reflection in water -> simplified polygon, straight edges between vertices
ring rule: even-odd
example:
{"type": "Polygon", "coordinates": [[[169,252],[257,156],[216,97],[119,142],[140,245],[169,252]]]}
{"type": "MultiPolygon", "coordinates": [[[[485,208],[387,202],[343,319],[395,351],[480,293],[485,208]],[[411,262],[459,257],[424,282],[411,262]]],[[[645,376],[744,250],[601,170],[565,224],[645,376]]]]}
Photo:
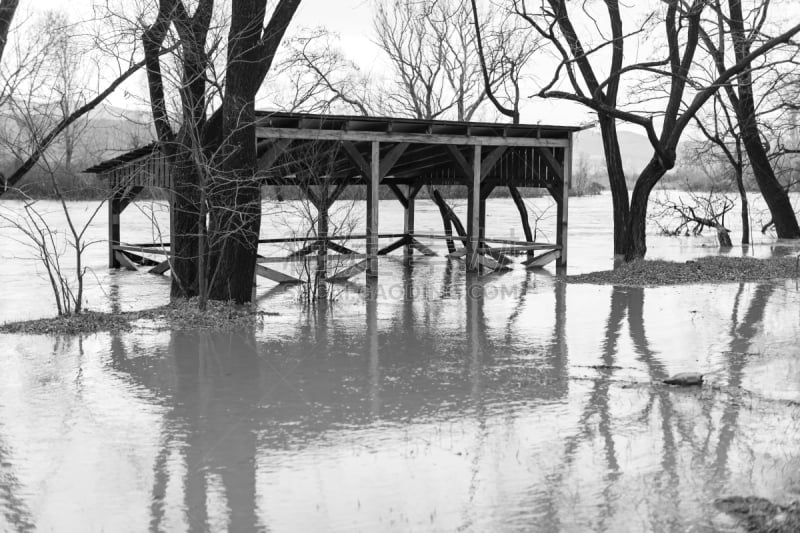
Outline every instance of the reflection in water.
{"type": "MultiPolygon", "coordinates": [[[[103,510],[72,505],[70,492],[47,490],[43,497],[64,505],[34,506],[42,479],[53,473],[36,470],[51,449],[64,450],[56,462],[83,468],[89,481],[100,475],[78,450],[90,442],[112,451],[127,439],[140,445],[123,448],[138,473],[104,463],[128,509],[124,517],[131,531],[277,530],[620,531],[710,529],[713,499],[727,494],[754,493],[779,500],[796,481],[791,476],[800,459],[792,443],[798,438],[797,407],[758,399],[750,352],[759,350],[764,337],[790,346],[798,332],[797,315],[773,300],[794,295],[792,285],[723,285],[706,292],[685,288],[653,289],[569,285],[532,273],[480,276],[465,273],[456,262],[434,263],[422,260],[390,263],[381,280],[337,289],[359,293],[267,319],[265,330],[148,332],[92,336],[81,345],[58,345],[46,359],[21,342],[0,381],[0,460],[3,466],[0,497],[6,529],[24,531],[52,524],[55,515],[72,529],[121,529],[103,510]],[[659,385],[660,380],[689,363],[675,355],[696,350],[716,355],[691,360],[725,389],[681,390],[659,385]],[[32,441],[16,413],[25,404],[26,419],[49,418],[42,429],[59,445],[37,455],[21,453],[32,441]],[[27,386],[55,373],[63,394],[27,386]],[[740,389],[746,382],[755,395],[747,404],[726,392],[740,389]],[[753,427],[785,435],[764,443],[753,427]],[[677,315],[668,298],[679,300],[689,318],[677,315]],[[117,421],[140,417],[136,433],[117,421]],[[68,395],[70,411],[54,409],[68,395]],[[73,362],[52,369],[53,357],[73,362]],[[115,407],[99,412],[95,398],[115,407]],[[702,322],[692,322],[696,308],[705,312],[702,322]],[[77,428],[65,438],[62,427],[77,428]],[[665,327],[682,333],[664,336],[665,327]]],[[[84,483],[81,502],[108,485],[84,483]]],[[[291,306],[290,296],[272,293],[276,308],[291,306]]]]}

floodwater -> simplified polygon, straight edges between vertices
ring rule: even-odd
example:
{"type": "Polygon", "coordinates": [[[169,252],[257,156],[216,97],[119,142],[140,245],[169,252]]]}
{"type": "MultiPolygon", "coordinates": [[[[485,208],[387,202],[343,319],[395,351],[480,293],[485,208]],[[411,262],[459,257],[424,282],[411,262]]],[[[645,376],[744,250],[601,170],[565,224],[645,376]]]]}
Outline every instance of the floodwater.
{"type": "MultiPolygon", "coordinates": [[[[796,281],[647,288],[564,284],[546,270],[534,274],[518,267],[505,275],[469,276],[460,261],[418,256],[409,264],[399,256],[382,259],[377,283],[358,278],[334,288],[334,301],[308,308],[295,293],[264,282],[257,295],[262,309],[273,312],[260,327],[233,332],[159,331],[144,322],[134,332],[67,337],[0,335],[0,531],[732,531],[735,525],[712,506],[717,497],[757,495],[783,504],[800,498],[800,290],[796,281]],[[658,381],[680,370],[706,373],[704,387],[685,389],[660,385],[658,381]]],[[[596,223],[608,197],[572,200],[570,244],[571,273],[611,267],[610,228],[596,223]]],[[[89,259],[104,289],[89,290],[94,307],[143,308],[166,302],[168,283],[141,272],[105,273],[103,245],[89,259]]],[[[0,302],[0,320],[53,313],[41,280],[21,257],[11,261],[5,247],[1,282],[9,289],[0,302]],[[23,289],[42,297],[24,300],[23,289]]],[[[650,239],[652,256],[682,259],[716,253],[711,236],[701,239],[650,239]]],[[[765,241],[750,250],[757,255],[798,252],[797,248],[765,241]]],[[[497,199],[498,214],[514,209],[497,199]]],[[[436,230],[433,206],[427,220],[436,230]]]]}

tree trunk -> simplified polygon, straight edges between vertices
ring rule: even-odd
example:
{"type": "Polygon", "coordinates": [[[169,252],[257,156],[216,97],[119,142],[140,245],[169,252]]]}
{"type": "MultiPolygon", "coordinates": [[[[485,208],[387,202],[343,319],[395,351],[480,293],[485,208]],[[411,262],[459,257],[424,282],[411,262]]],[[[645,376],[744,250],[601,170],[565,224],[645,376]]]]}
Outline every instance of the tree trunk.
{"type": "MultiPolygon", "coordinates": [[[[747,152],[756,181],[772,216],[778,238],[800,238],[800,229],[787,192],[778,182],[760,138],[759,130],[754,115],[740,116],[739,120],[744,144],[747,152]]],[[[740,110],[744,113],[750,113],[745,108],[740,110]]],[[[741,104],[745,99],[740,99],[741,104]]],[[[736,109],[738,115],[740,109],[736,109]]],[[[752,104],[752,95],[750,100],[752,104]]]]}
{"type": "Polygon", "coordinates": [[[258,87],[258,72],[254,66],[259,64],[258,44],[266,3],[262,0],[235,0],[232,6],[230,31],[228,41],[228,64],[222,110],[222,141],[217,174],[212,179],[213,195],[209,238],[212,254],[209,262],[211,277],[209,297],[216,300],[232,300],[238,303],[250,302],[251,298],[261,220],[261,203],[260,186],[256,179],[255,93],[258,87]]]}
{"type": "MultiPolygon", "coordinates": [[[[750,69],[745,69],[737,77],[738,104],[735,109],[741,132],[742,139],[757,183],[770,211],[778,238],[800,238],[800,229],[787,192],[780,184],[775,175],[762,141],[757,120],[752,82],[752,74],[750,69]]],[[[731,34],[734,45],[734,51],[737,62],[742,61],[750,52],[751,38],[746,37],[740,0],[729,0],[731,34]]]]}
{"type": "Polygon", "coordinates": [[[628,244],[628,238],[630,210],[628,191],[616,127],[615,118],[601,115],[599,119],[602,137],[610,190],[612,195],[614,234],[614,256],[620,256],[624,254],[628,244]]]}
{"type": "Polygon", "coordinates": [[[647,212],[649,196],[653,188],[667,171],[658,157],[654,156],[639,176],[631,198],[627,240],[624,252],[624,258],[626,262],[644,258],[647,250],[646,241],[647,212]]]}
{"type": "Polygon", "coordinates": [[[198,271],[200,223],[200,188],[199,177],[188,148],[180,143],[173,160],[173,192],[171,208],[172,221],[171,226],[171,248],[172,252],[171,265],[172,275],[171,298],[190,298],[198,296],[198,271]]]}
{"type": "Polygon", "coordinates": [[[741,204],[742,234],[741,242],[743,245],[750,244],[750,232],[749,209],[747,194],[743,181],[743,172],[740,164],[735,170],[736,174],[736,182],[738,191],[740,196],[741,204]]]}

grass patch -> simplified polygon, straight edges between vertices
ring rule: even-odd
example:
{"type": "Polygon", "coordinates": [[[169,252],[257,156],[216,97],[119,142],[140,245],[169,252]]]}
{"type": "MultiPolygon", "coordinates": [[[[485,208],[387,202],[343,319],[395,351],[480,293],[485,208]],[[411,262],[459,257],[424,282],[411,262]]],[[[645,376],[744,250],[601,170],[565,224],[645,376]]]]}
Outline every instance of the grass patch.
{"type": "Polygon", "coordinates": [[[116,313],[105,313],[88,311],[79,315],[8,323],[0,325],[0,333],[67,335],[87,334],[104,331],[127,331],[133,329],[137,321],[148,321],[157,329],[174,330],[197,329],[232,330],[262,325],[264,316],[273,316],[278,314],[261,311],[251,306],[236,305],[230,302],[209,301],[206,311],[199,311],[196,299],[174,301],[164,306],[141,311],[116,313]]]}
{"type": "Polygon", "coordinates": [[[797,276],[797,261],[795,256],[760,259],[743,257],[710,256],[682,263],[659,260],[639,260],[623,264],[613,270],[595,272],[565,277],[569,283],[585,283],[636,286],[652,286],[680,284],[758,281],[793,278],[797,276]]]}

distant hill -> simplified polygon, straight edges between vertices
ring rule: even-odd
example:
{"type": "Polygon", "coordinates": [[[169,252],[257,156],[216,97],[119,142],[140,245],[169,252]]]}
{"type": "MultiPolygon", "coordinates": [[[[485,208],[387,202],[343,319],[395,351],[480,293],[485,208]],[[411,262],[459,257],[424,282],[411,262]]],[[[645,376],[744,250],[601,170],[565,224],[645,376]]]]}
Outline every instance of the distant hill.
{"type": "MultiPolygon", "coordinates": [[[[653,149],[645,135],[627,131],[619,131],[618,135],[620,143],[624,167],[627,173],[638,173],[646,166],[653,154],[653,149]]],[[[602,139],[599,128],[595,128],[579,132],[575,135],[574,166],[579,166],[583,157],[591,173],[605,170],[605,158],[603,148],[602,139]]]]}
{"type": "MultiPolygon", "coordinates": [[[[109,159],[129,150],[152,142],[154,138],[150,109],[124,109],[106,105],[93,110],[83,122],[87,127],[82,133],[77,144],[74,159],[79,167],[85,168],[105,159],[109,159]]],[[[578,132],[575,136],[574,164],[576,168],[583,164],[591,175],[603,174],[605,170],[605,162],[601,135],[598,127],[578,132]]],[[[629,174],[638,173],[647,163],[652,155],[652,149],[645,135],[623,130],[618,133],[621,145],[624,167],[629,174]]],[[[51,153],[57,154],[64,148],[58,140],[51,148],[51,153]]]]}
{"type": "Polygon", "coordinates": [[[152,122],[152,116],[148,110],[125,110],[109,106],[102,106],[89,113],[89,125],[82,135],[79,143],[83,152],[82,157],[90,166],[105,159],[112,158],[131,149],[145,145],[154,140],[154,133],[151,126],[152,122]]]}

